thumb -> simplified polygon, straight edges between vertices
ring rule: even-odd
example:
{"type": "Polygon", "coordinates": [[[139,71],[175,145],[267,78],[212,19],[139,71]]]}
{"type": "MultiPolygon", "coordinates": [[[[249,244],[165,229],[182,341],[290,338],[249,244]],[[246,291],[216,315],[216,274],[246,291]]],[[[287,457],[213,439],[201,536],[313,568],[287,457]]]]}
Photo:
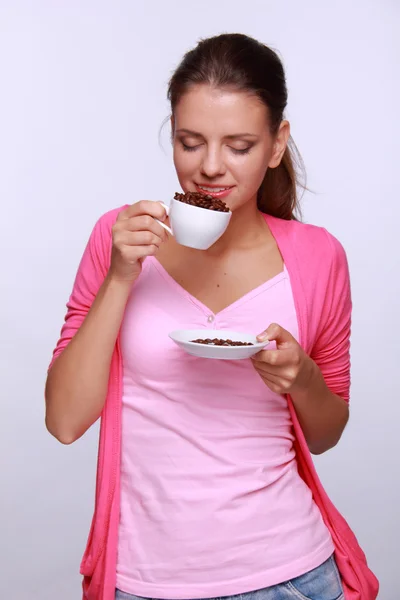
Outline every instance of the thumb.
{"type": "Polygon", "coordinates": [[[157,203],[162,209],[162,214],[160,211],[160,216],[157,217],[160,221],[164,222],[169,214],[169,208],[165,203],[161,201],[157,201],[157,203]]]}
{"type": "Polygon", "coordinates": [[[265,341],[276,341],[277,347],[278,347],[286,343],[290,343],[293,339],[292,335],[289,332],[279,325],[275,323],[271,323],[265,331],[257,336],[257,338],[260,342],[265,341]]]}

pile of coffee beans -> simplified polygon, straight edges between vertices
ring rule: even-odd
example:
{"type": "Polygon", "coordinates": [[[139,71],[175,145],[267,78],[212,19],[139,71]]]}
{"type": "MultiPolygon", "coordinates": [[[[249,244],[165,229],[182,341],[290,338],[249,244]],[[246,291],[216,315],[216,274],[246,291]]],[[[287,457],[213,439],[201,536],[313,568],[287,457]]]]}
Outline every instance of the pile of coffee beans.
{"type": "Polygon", "coordinates": [[[223,346],[253,346],[254,344],[249,342],[233,341],[229,339],[225,340],[226,339],[220,339],[214,338],[216,339],[202,339],[190,340],[194,343],[197,343],[206,345],[223,346]]]}
{"type": "Polygon", "coordinates": [[[199,192],[192,192],[182,193],[176,192],[174,198],[174,199],[187,204],[198,207],[219,212],[229,212],[229,210],[225,203],[222,200],[214,198],[212,196],[203,194],[199,192]]]}

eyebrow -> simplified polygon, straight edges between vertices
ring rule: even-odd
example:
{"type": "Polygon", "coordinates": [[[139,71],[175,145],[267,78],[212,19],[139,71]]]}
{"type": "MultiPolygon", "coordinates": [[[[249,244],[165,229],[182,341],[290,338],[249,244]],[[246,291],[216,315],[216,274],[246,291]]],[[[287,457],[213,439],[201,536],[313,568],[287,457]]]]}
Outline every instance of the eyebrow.
{"type": "MultiPolygon", "coordinates": [[[[236,134],[228,135],[224,136],[224,139],[232,140],[245,137],[257,138],[258,137],[256,134],[246,133],[240,133],[236,134]]],[[[204,137],[201,133],[190,130],[185,128],[181,128],[175,133],[185,133],[194,137],[199,137],[203,138],[204,137]]]]}

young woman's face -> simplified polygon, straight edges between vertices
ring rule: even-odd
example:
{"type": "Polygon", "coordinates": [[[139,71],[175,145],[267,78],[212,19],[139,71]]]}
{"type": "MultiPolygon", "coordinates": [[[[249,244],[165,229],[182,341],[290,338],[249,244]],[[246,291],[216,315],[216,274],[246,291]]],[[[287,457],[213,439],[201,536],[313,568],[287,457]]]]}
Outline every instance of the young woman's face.
{"type": "Polygon", "coordinates": [[[207,85],[199,85],[194,87],[183,96],[177,105],[172,122],[173,132],[174,162],[180,184],[184,191],[199,191],[223,199],[232,211],[242,206],[250,200],[255,200],[267,169],[278,166],[284,153],[289,135],[289,122],[283,121],[277,134],[272,137],[268,123],[268,113],[264,104],[255,96],[242,92],[214,88],[207,85]]]}

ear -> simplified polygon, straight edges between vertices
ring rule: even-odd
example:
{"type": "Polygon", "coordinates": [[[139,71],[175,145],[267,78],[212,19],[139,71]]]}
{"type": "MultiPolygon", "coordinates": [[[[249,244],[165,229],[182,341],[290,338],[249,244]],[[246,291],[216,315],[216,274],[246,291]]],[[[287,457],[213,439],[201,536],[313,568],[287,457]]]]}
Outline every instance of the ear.
{"type": "Polygon", "coordinates": [[[173,139],[175,128],[175,120],[174,115],[171,115],[170,121],[171,129],[171,136],[173,139]]]}
{"type": "Polygon", "coordinates": [[[273,152],[270,161],[268,165],[269,168],[274,168],[278,167],[281,162],[283,156],[286,149],[287,145],[290,135],[290,124],[287,120],[283,120],[280,125],[274,141],[273,152]]]}

